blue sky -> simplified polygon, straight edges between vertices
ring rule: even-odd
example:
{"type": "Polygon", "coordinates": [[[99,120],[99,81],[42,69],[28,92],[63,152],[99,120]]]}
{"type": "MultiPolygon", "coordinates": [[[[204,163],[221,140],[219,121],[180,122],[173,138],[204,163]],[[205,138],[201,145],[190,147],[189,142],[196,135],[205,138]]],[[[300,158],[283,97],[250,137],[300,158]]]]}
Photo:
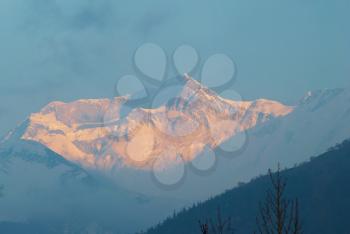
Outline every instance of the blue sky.
{"type": "Polygon", "coordinates": [[[0,117],[0,136],[27,117],[29,113],[37,111],[47,103],[54,100],[69,101],[80,98],[109,97],[113,95],[113,86],[117,78],[125,74],[134,73],[132,59],[135,49],[146,41],[156,43],[164,48],[169,55],[180,45],[189,44],[196,48],[203,60],[214,53],[225,53],[235,60],[238,72],[237,81],[234,87],[245,99],[269,98],[293,104],[308,90],[349,86],[350,62],[350,0],[220,0],[216,1],[200,0],[159,1],[79,0],[0,0],[0,7],[0,117]]]}

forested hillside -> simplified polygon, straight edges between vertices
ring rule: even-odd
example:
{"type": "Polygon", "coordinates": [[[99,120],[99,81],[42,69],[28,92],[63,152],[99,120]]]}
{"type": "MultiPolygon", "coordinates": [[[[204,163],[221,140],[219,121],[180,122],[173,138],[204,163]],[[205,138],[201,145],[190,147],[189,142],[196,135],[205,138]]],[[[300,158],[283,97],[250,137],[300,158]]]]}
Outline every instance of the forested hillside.
{"type": "MultiPolygon", "coordinates": [[[[310,161],[294,168],[285,170],[281,172],[281,176],[287,180],[286,197],[291,199],[298,198],[299,200],[300,214],[304,233],[315,234],[345,234],[350,233],[350,228],[348,224],[350,216],[350,141],[348,140],[334,147],[327,152],[317,157],[312,157],[310,161]]],[[[156,227],[150,229],[145,233],[152,234],[174,234],[183,233],[190,234],[200,233],[199,220],[216,220],[218,206],[220,208],[222,217],[225,218],[231,217],[233,227],[236,234],[242,234],[253,233],[256,229],[256,219],[259,209],[259,202],[263,201],[265,197],[267,189],[271,186],[269,176],[261,176],[246,184],[243,184],[237,188],[228,191],[203,203],[195,205],[191,208],[182,211],[169,218],[156,227]]]]}

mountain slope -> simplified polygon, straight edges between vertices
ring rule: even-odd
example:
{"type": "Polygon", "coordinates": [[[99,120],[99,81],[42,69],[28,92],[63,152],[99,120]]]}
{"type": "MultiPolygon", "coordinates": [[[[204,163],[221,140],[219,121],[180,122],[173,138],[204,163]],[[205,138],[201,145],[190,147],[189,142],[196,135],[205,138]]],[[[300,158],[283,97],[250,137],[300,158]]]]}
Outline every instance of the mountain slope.
{"type": "MultiPolygon", "coordinates": [[[[350,165],[350,140],[348,140],[309,162],[294,168],[283,171],[281,175],[286,178],[288,183],[286,193],[288,197],[292,199],[298,197],[300,204],[300,210],[304,233],[317,234],[334,234],[332,233],[344,234],[349,233],[348,219],[348,215],[350,208],[350,175],[349,171],[350,165]]],[[[238,234],[253,233],[255,226],[255,218],[258,211],[259,201],[263,201],[266,190],[270,185],[269,176],[263,176],[253,180],[249,183],[236,188],[187,210],[181,212],[174,217],[167,220],[160,225],[149,230],[147,234],[173,234],[182,233],[191,234],[199,233],[198,220],[204,220],[208,218],[215,220],[217,207],[220,207],[223,217],[231,217],[235,228],[238,234]]]]}

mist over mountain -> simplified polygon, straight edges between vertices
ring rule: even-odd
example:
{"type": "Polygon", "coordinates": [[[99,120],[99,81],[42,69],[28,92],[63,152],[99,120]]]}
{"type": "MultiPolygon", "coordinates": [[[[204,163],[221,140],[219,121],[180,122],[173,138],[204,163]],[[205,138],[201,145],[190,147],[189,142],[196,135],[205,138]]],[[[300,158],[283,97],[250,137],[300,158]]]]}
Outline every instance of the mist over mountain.
{"type": "MultiPolygon", "coordinates": [[[[36,142],[18,139],[14,133],[0,147],[0,183],[2,190],[0,201],[0,233],[7,233],[76,233],[97,232],[132,233],[156,223],[160,219],[174,209],[180,207],[185,203],[181,201],[147,196],[124,189],[96,174],[92,174],[74,163],[70,162],[41,144],[36,142]],[[153,213],[149,215],[148,209],[154,209],[153,213]],[[139,221],[130,225],[132,219],[139,221]]],[[[17,134],[24,130],[20,128],[26,126],[26,122],[16,129],[17,134]]]]}

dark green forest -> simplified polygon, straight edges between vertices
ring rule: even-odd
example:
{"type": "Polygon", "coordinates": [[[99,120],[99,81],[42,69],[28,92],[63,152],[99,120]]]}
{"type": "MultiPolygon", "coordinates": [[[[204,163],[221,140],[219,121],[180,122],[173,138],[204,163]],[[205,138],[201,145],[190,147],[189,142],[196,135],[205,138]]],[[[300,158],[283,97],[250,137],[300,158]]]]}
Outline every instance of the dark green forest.
{"type": "MultiPolygon", "coordinates": [[[[346,234],[350,233],[347,223],[350,217],[349,211],[350,207],[350,140],[348,140],[332,148],[327,152],[317,157],[311,157],[310,161],[282,171],[280,176],[286,180],[285,196],[289,199],[293,199],[298,198],[298,202],[300,218],[300,224],[304,233],[313,234],[346,234]]],[[[192,234],[201,233],[201,228],[198,221],[204,222],[207,220],[217,220],[217,210],[220,209],[220,214],[222,219],[230,219],[231,229],[235,231],[226,232],[238,234],[258,233],[257,217],[260,212],[259,208],[266,197],[267,191],[272,187],[269,175],[265,175],[256,178],[246,184],[240,184],[240,186],[199,204],[196,204],[179,212],[175,212],[172,217],[170,217],[158,225],[145,232],[148,234],[177,234],[181,233],[192,234]]]]}

